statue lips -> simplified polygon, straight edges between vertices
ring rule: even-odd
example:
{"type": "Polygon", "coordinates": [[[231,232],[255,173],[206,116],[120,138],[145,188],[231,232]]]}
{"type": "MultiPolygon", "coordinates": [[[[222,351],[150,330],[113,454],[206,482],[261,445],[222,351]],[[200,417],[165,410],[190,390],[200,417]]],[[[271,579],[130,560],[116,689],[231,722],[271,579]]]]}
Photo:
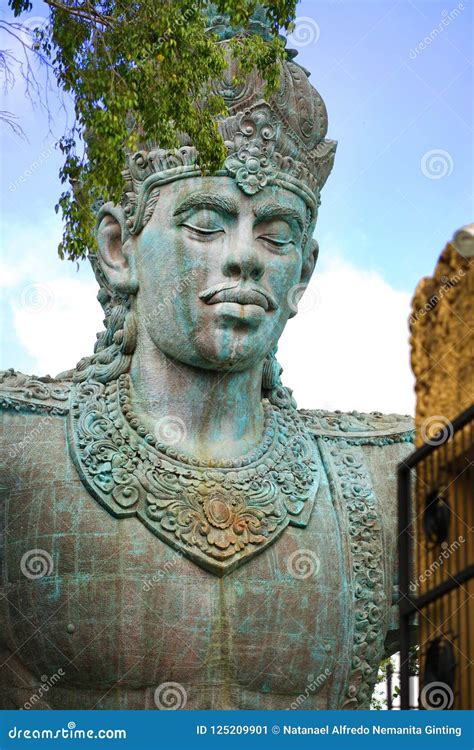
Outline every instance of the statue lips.
{"type": "Polygon", "coordinates": [[[277,309],[278,305],[273,296],[267,291],[254,286],[250,287],[240,283],[231,285],[224,283],[210,288],[200,293],[199,296],[205,303],[211,305],[221,303],[235,303],[241,305],[255,305],[261,307],[266,312],[277,309]]]}

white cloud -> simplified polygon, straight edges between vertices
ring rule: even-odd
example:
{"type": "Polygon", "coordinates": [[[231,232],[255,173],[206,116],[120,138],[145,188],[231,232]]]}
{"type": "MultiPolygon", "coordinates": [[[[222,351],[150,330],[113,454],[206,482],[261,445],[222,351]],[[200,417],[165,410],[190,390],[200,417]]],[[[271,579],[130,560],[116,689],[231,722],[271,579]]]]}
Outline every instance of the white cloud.
{"type": "Polygon", "coordinates": [[[409,365],[408,322],[411,294],[393,289],[378,273],[358,269],[340,257],[332,258],[318,273],[318,266],[312,280],[300,303],[298,315],[289,322],[280,342],[278,358],[284,369],[283,383],[293,389],[299,407],[348,410],[414,413],[413,377],[409,365]]]}
{"type": "Polygon", "coordinates": [[[23,287],[18,301],[13,304],[14,324],[20,342],[35,361],[34,368],[35,373],[55,375],[74,366],[82,356],[92,353],[96,332],[102,328],[100,311],[94,303],[97,286],[95,282],[64,278],[37,282],[23,287]]]}
{"type": "Polygon", "coordinates": [[[96,299],[97,286],[87,263],[81,263],[79,273],[75,264],[60,260],[55,253],[61,232],[61,225],[59,219],[52,217],[36,227],[26,223],[23,227],[9,222],[2,227],[3,265],[2,281],[7,319],[5,327],[13,329],[2,347],[3,366],[15,366],[18,361],[29,363],[29,371],[39,375],[49,374],[54,375],[75,365],[81,357],[92,352],[96,334],[102,327],[102,311],[96,299]]]}

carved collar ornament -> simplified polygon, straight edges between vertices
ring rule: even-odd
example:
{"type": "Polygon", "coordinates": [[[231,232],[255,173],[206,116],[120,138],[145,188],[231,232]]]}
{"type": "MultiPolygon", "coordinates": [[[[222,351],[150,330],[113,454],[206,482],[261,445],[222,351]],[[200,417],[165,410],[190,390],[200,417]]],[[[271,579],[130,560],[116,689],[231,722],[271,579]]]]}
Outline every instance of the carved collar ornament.
{"type": "Polygon", "coordinates": [[[289,524],[304,527],[308,523],[320,480],[320,460],[316,445],[298,417],[296,410],[279,408],[264,399],[265,427],[260,445],[241,459],[203,463],[182,454],[175,447],[162,445],[140,423],[132,409],[129,376],[123,376],[105,385],[95,382],[87,382],[77,386],[71,409],[69,424],[69,442],[72,458],[83,482],[92,495],[115,517],[137,516],[154,534],[204,568],[218,575],[224,575],[263,550],[278,538],[289,524]]]}
{"type": "MultiPolygon", "coordinates": [[[[320,192],[332,168],[337,145],[335,141],[325,139],[327,128],[327,112],[322,98],[309,82],[307,71],[287,59],[280,63],[280,88],[267,102],[262,97],[263,82],[254,72],[240,85],[234,84],[235,62],[229,57],[229,68],[224,81],[213,87],[216,94],[222,95],[230,115],[219,120],[218,125],[228,151],[228,157],[216,176],[231,176],[244,193],[251,196],[268,185],[275,185],[296,193],[304,200],[311,214],[310,221],[315,220],[320,199],[320,192]]],[[[168,150],[154,147],[131,154],[124,175],[126,183],[123,205],[127,220],[128,231],[132,234],[138,233],[151,215],[150,206],[154,207],[161,185],[183,178],[201,176],[196,149],[184,135],[182,148],[168,150]]]]}

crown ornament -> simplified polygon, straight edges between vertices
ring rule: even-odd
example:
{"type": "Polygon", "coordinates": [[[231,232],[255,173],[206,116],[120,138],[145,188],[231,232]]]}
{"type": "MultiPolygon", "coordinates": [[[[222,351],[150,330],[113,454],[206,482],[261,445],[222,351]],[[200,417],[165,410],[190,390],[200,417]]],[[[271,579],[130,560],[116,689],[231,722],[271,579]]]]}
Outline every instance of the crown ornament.
{"type": "MultiPolygon", "coordinates": [[[[288,58],[280,61],[280,84],[278,90],[267,101],[264,96],[264,82],[256,70],[242,79],[237,78],[237,62],[231,55],[223,20],[213,18],[209,28],[221,30],[219,35],[226,50],[228,66],[223,80],[211,84],[212,93],[222,96],[228,110],[228,115],[217,119],[219,131],[223,138],[228,155],[216,176],[230,176],[245,194],[254,195],[270,184],[297,193],[306,202],[311,222],[315,222],[320,201],[320,192],[332,169],[337,143],[326,138],[328,123],[326,107],[318,91],[310,84],[308,72],[292,60],[294,53],[288,49],[288,58]]],[[[162,185],[185,178],[202,176],[197,149],[189,142],[189,136],[181,135],[179,149],[162,149],[157,144],[129,155],[124,175],[126,187],[122,203],[125,212],[128,231],[132,234],[138,234],[151,216],[162,185]]],[[[261,18],[256,18],[257,26],[263,28],[261,18]]]]}

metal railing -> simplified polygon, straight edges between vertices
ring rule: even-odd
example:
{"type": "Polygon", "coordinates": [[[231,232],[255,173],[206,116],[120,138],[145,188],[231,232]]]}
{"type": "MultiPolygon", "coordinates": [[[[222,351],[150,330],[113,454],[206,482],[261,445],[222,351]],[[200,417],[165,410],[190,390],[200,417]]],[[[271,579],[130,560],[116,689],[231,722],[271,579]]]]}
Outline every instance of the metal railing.
{"type": "Polygon", "coordinates": [[[474,693],[469,610],[472,614],[474,567],[472,558],[474,521],[474,404],[450,423],[449,433],[444,440],[435,437],[423,445],[402,462],[398,470],[400,661],[400,709],[419,708],[470,708],[474,693]],[[420,694],[410,696],[410,648],[417,642],[420,663],[420,694]],[[429,687],[437,690],[435,704],[426,703],[429,687]]]}

